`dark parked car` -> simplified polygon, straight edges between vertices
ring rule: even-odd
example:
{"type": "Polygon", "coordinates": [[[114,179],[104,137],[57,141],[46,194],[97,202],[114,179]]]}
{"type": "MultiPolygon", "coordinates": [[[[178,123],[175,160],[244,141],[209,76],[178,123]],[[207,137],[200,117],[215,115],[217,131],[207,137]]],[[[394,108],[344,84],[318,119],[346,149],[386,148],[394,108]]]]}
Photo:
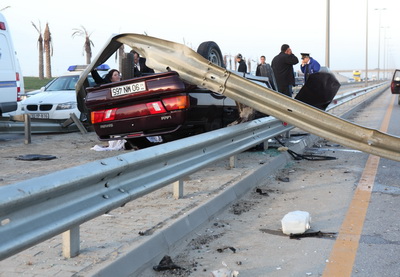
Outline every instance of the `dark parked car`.
{"type": "MultiPolygon", "coordinates": [[[[100,140],[126,139],[135,145],[141,147],[148,146],[149,142],[145,137],[161,136],[165,142],[221,128],[238,119],[238,111],[235,101],[215,92],[184,83],[176,72],[172,72],[154,73],[139,77],[93,87],[86,87],[85,107],[90,114],[91,122],[100,140]]],[[[198,53],[220,66],[224,67],[221,51],[215,42],[205,42],[198,47],[198,53]]],[[[270,88],[268,77],[257,77],[245,73],[245,77],[270,88]]],[[[265,116],[258,113],[258,117],[265,116]]],[[[239,75],[244,73],[233,72],[239,75]]]]}
{"type": "Polygon", "coordinates": [[[396,69],[394,73],[392,79],[391,86],[391,90],[392,94],[400,94],[400,69],[396,69]]]}
{"type": "Polygon", "coordinates": [[[391,83],[391,93],[394,94],[399,94],[398,103],[400,106],[400,69],[396,69],[393,75],[391,83]]]}

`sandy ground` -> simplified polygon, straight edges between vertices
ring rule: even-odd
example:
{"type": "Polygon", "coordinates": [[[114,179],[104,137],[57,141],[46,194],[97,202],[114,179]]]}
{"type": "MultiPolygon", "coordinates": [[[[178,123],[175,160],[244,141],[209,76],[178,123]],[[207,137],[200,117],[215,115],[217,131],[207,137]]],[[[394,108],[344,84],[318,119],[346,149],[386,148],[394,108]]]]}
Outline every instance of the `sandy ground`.
{"type": "Polygon", "coordinates": [[[0,136],[0,186],[15,183],[24,180],[43,175],[66,168],[117,155],[128,152],[128,150],[116,151],[95,151],[90,149],[96,145],[108,146],[108,142],[102,142],[98,140],[94,132],[85,134],[74,132],[74,133],[39,135],[32,135],[32,139],[31,144],[24,144],[24,135],[4,135],[0,136]],[[20,156],[31,154],[51,155],[57,158],[50,160],[39,160],[29,161],[16,159],[20,156]]]}
{"type": "MultiPolygon", "coordinates": [[[[112,261],[118,258],[118,253],[122,253],[127,249],[140,243],[158,229],[168,227],[175,219],[207,201],[211,198],[236,182],[251,174],[273,156],[278,154],[275,149],[264,151],[246,151],[238,157],[238,166],[233,169],[229,167],[229,159],[219,161],[200,171],[184,178],[184,197],[178,200],[173,197],[172,186],[167,186],[148,195],[142,197],[106,214],[81,225],[80,229],[81,237],[81,255],[72,259],[62,259],[62,239],[59,235],[0,262],[0,276],[49,276],[89,276],[92,269],[99,266],[105,261],[112,261]]],[[[99,142],[94,133],[84,134],[76,133],[49,135],[33,135],[31,145],[25,145],[23,136],[2,137],[0,141],[0,150],[1,186],[10,185],[20,181],[89,162],[117,155],[136,152],[132,150],[97,152],[89,149],[97,144],[107,145],[107,143],[99,142]],[[54,155],[57,159],[41,161],[30,161],[16,160],[19,155],[33,154],[54,155]]]]}

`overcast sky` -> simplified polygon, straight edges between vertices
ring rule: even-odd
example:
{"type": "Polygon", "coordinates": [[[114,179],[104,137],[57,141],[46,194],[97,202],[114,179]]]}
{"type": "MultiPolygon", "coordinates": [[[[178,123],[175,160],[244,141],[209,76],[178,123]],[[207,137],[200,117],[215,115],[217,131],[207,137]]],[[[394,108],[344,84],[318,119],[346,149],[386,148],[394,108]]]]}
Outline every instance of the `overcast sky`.
{"type": "MultiPolygon", "coordinates": [[[[230,1],[204,0],[200,1],[170,0],[133,1],[75,0],[64,1],[46,0],[0,0],[0,9],[10,6],[2,12],[8,21],[24,75],[29,76],[38,76],[38,53],[37,42],[38,34],[32,25],[32,21],[44,30],[46,23],[49,23],[54,51],[52,62],[52,72],[54,77],[64,73],[69,65],[86,63],[83,54],[84,37],[72,37],[75,28],[85,27],[91,35],[94,46],[92,50],[94,57],[113,33],[145,33],[152,36],[184,44],[196,50],[201,42],[211,40],[217,42],[225,56],[240,53],[247,59],[258,61],[261,54],[265,55],[268,63],[279,53],[281,44],[286,43],[290,45],[295,55],[300,56],[300,52],[310,52],[312,57],[318,60],[321,65],[325,65],[326,0],[294,0],[230,1]]],[[[330,69],[365,69],[366,53],[366,0],[331,0],[330,69]]],[[[380,53],[380,67],[392,68],[400,67],[400,55],[395,54],[400,50],[400,25],[396,21],[400,7],[400,1],[380,0],[369,0],[368,24],[369,28],[368,60],[369,68],[378,68],[378,52],[380,53]],[[378,51],[379,29],[381,45],[378,51]],[[379,14],[382,20],[379,25],[379,14]]]]}

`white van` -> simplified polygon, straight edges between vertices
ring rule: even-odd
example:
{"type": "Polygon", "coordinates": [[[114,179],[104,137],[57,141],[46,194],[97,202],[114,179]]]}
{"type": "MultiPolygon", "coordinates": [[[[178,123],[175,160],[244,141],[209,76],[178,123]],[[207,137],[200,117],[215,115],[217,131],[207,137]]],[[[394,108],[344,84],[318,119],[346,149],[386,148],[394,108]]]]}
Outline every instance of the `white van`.
{"type": "Polygon", "coordinates": [[[4,113],[11,112],[17,110],[17,106],[18,96],[19,93],[24,93],[23,81],[23,77],[20,68],[19,63],[12,41],[9,28],[4,16],[0,12],[0,116],[4,113]]]}

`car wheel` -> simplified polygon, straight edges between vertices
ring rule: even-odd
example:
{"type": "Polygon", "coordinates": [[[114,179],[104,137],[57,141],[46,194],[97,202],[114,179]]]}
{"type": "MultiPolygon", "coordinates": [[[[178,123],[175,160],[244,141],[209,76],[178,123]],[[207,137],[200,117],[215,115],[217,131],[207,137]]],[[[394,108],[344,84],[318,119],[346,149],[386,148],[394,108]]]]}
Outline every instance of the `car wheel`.
{"type": "Polygon", "coordinates": [[[225,68],[225,65],[221,51],[219,47],[215,42],[211,41],[207,41],[200,44],[197,50],[197,53],[213,63],[221,67],[225,68]]]}

